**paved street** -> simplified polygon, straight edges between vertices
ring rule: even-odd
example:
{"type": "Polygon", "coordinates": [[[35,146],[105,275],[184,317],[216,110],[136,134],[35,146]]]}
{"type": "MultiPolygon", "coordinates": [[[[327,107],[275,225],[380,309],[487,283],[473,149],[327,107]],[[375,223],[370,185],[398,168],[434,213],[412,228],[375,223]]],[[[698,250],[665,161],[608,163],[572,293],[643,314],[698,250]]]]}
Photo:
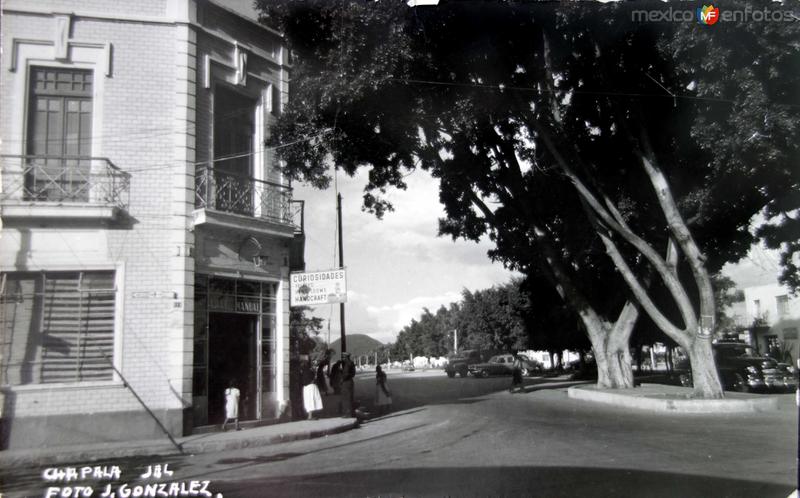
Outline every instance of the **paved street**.
{"type": "MultiPolygon", "coordinates": [[[[122,463],[125,476],[137,475],[150,463],[167,463],[175,473],[170,480],[208,479],[210,491],[228,496],[676,496],[713,496],[786,497],[794,489],[796,477],[797,419],[793,395],[780,395],[780,412],[721,416],[653,415],[567,399],[564,380],[527,379],[525,394],[508,393],[509,378],[449,379],[441,372],[390,373],[389,384],[395,402],[394,413],[366,422],[359,429],[323,438],[223,453],[212,453],[163,461],[143,460],[122,463]]],[[[14,496],[42,496],[46,486],[38,475],[42,469],[31,469],[6,480],[5,491],[14,496]]],[[[371,399],[375,381],[366,373],[357,379],[357,398],[371,399]]]]}

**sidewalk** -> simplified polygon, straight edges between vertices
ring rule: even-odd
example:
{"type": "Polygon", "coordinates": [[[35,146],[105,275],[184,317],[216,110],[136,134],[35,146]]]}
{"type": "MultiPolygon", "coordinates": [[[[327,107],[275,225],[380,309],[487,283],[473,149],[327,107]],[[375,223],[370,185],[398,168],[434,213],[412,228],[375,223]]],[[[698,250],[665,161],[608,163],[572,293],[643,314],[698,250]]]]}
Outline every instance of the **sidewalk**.
{"type": "Polygon", "coordinates": [[[692,397],[692,389],[683,387],[659,384],[644,384],[633,389],[598,389],[595,383],[568,387],[568,398],[613,405],[622,407],[666,413],[714,414],[729,413],[749,413],[778,410],[778,400],[775,396],[726,392],[724,399],[697,399],[692,397]]]}
{"type": "MultiPolygon", "coordinates": [[[[326,419],[300,421],[264,426],[234,431],[206,433],[176,438],[177,443],[182,447],[184,454],[193,454],[241,449],[321,437],[346,431],[354,428],[359,424],[356,418],[324,418],[326,419]]],[[[100,443],[35,449],[4,450],[0,452],[0,470],[29,466],[39,467],[72,463],[82,463],[121,458],[176,455],[181,453],[165,436],[163,439],[100,443]]]]}

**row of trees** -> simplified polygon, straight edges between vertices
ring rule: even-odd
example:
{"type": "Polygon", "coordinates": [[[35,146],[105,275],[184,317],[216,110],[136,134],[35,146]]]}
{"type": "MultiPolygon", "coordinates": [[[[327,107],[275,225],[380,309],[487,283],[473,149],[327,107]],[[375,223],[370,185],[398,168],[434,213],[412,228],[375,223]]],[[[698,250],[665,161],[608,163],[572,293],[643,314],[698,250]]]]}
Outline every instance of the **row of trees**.
{"type": "MultiPolygon", "coordinates": [[[[420,316],[414,319],[399,332],[396,342],[379,350],[380,358],[405,359],[416,356],[438,357],[451,354],[455,345],[453,334],[457,330],[459,349],[493,350],[511,352],[530,349],[550,352],[554,356],[567,349],[581,353],[590,351],[592,346],[578,317],[549,286],[521,278],[502,285],[476,291],[462,290],[462,300],[439,308],[434,312],[425,308],[420,316]]],[[[717,298],[717,327],[713,335],[718,336],[736,331],[736,324],[725,312],[737,297],[735,285],[727,276],[715,275],[712,282],[717,298]]],[[[635,353],[636,361],[640,364],[642,347],[662,343],[672,348],[678,345],[649,320],[638,320],[629,345],[635,353]]]]}
{"type": "Polygon", "coordinates": [[[462,290],[462,301],[455,303],[450,303],[449,307],[441,306],[435,313],[426,308],[418,319],[414,319],[399,332],[396,342],[392,345],[391,352],[398,357],[421,356],[436,357],[445,356],[453,352],[455,330],[458,334],[459,349],[501,350],[508,351],[527,349],[529,344],[528,331],[524,316],[531,308],[527,297],[520,289],[519,281],[514,281],[508,284],[477,291],[462,290]]]}
{"type": "MultiPolygon", "coordinates": [[[[758,237],[784,251],[784,283],[798,283],[796,264],[800,171],[796,166],[800,134],[798,23],[725,22],[711,27],[690,23],[634,22],[631,4],[575,4],[483,2],[450,2],[433,9],[409,9],[404,3],[260,1],[267,19],[285,32],[295,55],[293,97],[271,136],[275,144],[294,144],[280,149],[289,176],[323,187],[331,181],[326,169],[330,161],[351,175],[361,166],[370,169],[364,205],[380,216],[392,206],[380,195],[388,187],[405,188],[404,174],[423,167],[440,180],[440,199],[447,215],[440,223],[440,233],[476,241],[485,234],[496,244],[489,256],[525,274],[529,282],[546,283],[579,320],[597,359],[600,386],[633,387],[629,341],[641,315],[689,353],[697,396],[723,396],[709,345],[717,314],[711,276],[727,262],[739,260],[758,237]],[[757,213],[773,221],[755,234],[747,228],[757,213]]],[[[747,2],[732,2],[726,8],[743,10],[747,2]]]]}

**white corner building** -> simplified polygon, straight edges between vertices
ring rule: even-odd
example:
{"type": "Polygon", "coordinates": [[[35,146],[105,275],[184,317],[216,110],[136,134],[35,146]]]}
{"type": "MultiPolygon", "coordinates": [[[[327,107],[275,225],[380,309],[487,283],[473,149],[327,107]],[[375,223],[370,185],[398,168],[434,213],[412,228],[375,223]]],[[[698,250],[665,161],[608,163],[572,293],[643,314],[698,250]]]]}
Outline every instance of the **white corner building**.
{"type": "Polygon", "coordinates": [[[289,271],[303,268],[302,202],[293,200],[291,187],[276,168],[275,150],[265,147],[270,127],[287,101],[290,62],[280,34],[258,23],[253,14],[226,1],[198,0],[5,0],[2,4],[2,58],[0,62],[0,186],[0,327],[0,394],[3,449],[165,437],[160,425],[176,437],[223,421],[225,388],[233,381],[241,391],[240,419],[269,423],[284,417],[289,395],[289,271]]]}

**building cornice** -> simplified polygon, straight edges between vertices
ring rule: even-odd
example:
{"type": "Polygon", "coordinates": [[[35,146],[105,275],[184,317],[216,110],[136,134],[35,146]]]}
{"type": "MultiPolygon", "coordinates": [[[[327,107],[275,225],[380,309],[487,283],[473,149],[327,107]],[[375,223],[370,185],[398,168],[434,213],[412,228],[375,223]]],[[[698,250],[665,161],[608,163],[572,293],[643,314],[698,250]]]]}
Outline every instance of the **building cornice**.
{"type": "MultiPolygon", "coordinates": [[[[257,47],[244,44],[225,34],[208,28],[198,22],[160,17],[132,15],[111,15],[113,14],[87,11],[78,11],[66,12],[45,8],[25,5],[19,6],[4,7],[2,11],[4,15],[10,13],[42,16],[47,17],[70,16],[74,19],[93,19],[106,21],[151,24],[167,26],[188,26],[205,35],[215,38],[232,46],[238,44],[254,55],[279,67],[285,67],[291,70],[291,65],[284,62],[282,52],[274,56],[257,47]]],[[[208,2],[235,16],[266,31],[283,41],[283,35],[277,31],[267,27],[253,20],[213,2],[208,2]]],[[[41,44],[52,43],[48,41],[34,41],[41,44]]]]}
{"type": "MultiPolygon", "coordinates": [[[[2,9],[2,14],[21,14],[45,16],[51,17],[67,15],[79,18],[122,22],[167,25],[190,25],[213,35],[217,34],[194,22],[184,19],[172,18],[165,16],[148,16],[132,14],[114,14],[107,12],[103,12],[84,10],[75,10],[67,12],[51,8],[24,4],[5,4],[2,9]]],[[[281,32],[260,23],[256,20],[243,15],[219,3],[207,0],[207,2],[235,17],[252,25],[282,40],[285,36],[281,32]]]]}

